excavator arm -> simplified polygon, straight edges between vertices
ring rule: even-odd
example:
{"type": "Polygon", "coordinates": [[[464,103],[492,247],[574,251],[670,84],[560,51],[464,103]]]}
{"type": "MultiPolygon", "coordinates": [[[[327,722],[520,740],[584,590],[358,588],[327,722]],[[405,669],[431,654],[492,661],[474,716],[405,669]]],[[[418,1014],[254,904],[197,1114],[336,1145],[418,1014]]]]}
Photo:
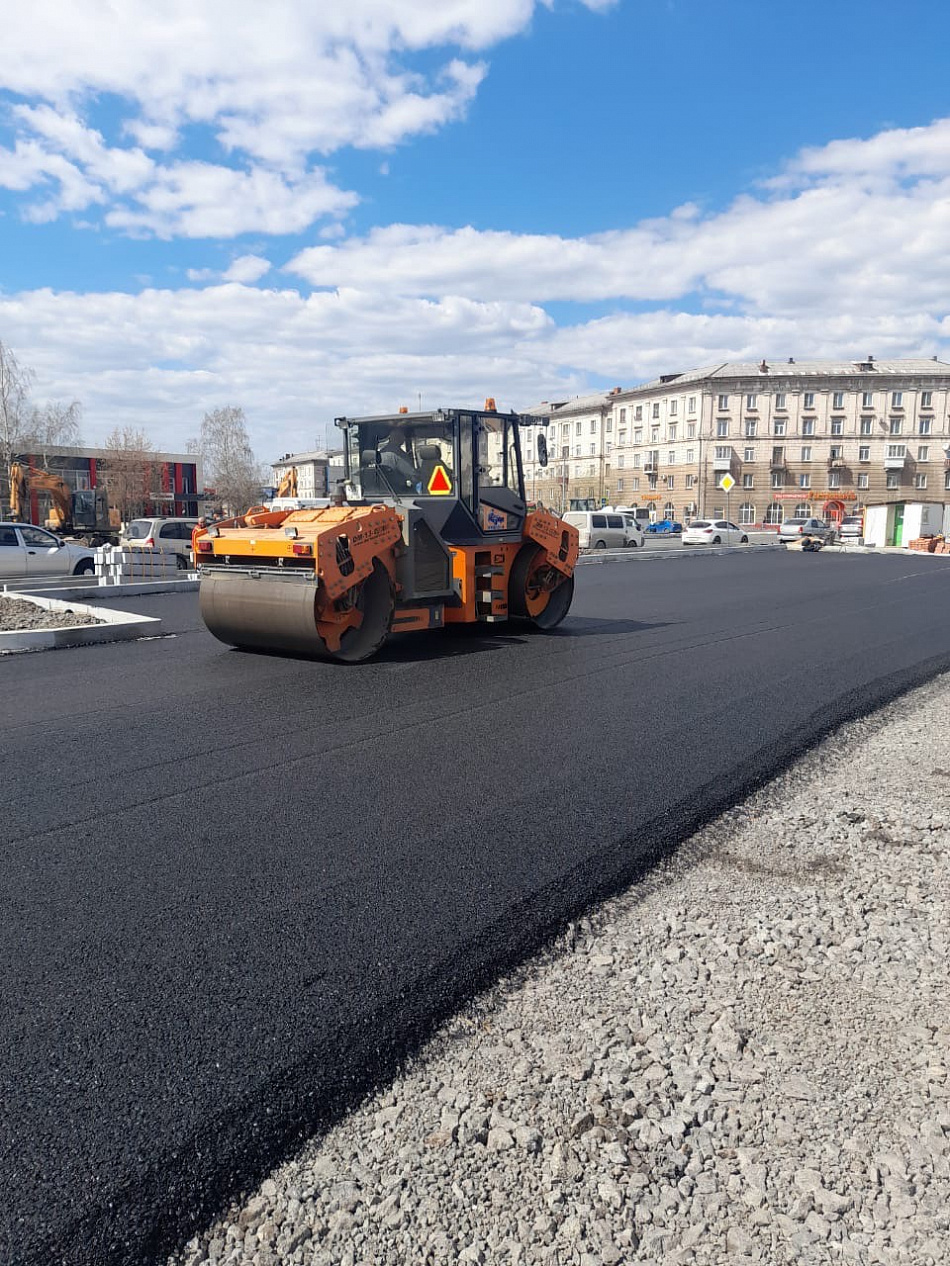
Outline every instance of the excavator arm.
{"type": "Polygon", "coordinates": [[[72,491],[67,483],[56,475],[14,462],[9,470],[10,482],[11,518],[22,521],[28,520],[27,499],[31,491],[44,491],[51,497],[52,506],[47,526],[58,531],[67,530],[72,522],[72,491]]]}

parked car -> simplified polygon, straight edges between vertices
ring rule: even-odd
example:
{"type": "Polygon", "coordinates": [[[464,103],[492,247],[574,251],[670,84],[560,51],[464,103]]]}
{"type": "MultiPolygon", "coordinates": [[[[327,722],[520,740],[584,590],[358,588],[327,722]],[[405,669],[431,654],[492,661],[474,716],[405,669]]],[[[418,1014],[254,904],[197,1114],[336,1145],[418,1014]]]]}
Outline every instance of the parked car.
{"type": "Polygon", "coordinates": [[[677,534],[681,533],[683,529],[683,525],[679,522],[668,519],[664,519],[647,525],[646,532],[653,534],[677,534]]]}
{"type": "Polygon", "coordinates": [[[0,580],[30,579],[37,577],[94,574],[96,553],[87,547],[68,542],[41,527],[15,522],[1,522],[0,527],[0,580]]]}
{"type": "Polygon", "coordinates": [[[682,545],[693,544],[748,544],[748,536],[744,529],[727,520],[695,520],[688,523],[682,535],[682,545]]]}
{"type": "Polygon", "coordinates": [[[626,524],[624,515],[615,513],[582,511],[570,511],[563,516],[566,522],[578,529],[579,535],[579,549],[590,549],[622,548],[628,544],[628,539],[631,534],[626,524]]]}
{"type": "Polygon", "coordinates": [[[857,539],[863,537],[864,533],[864,521],[862,515],[850,515],[844,517],[839,526],[838,531],[841,538],[857,539]]]}
{"type": "Polygon", "coordinates": [[[834,526],[816,518],[794,517],[783,521],[779,528],[778,539],[784,542],[789,542],[797,540],[803,536],[814,536],[821,540],[823,544],[833,543],[836,538],[836,531],[834,526]]]}
{"type": "Polygon", "coordinates": [[[625,543],[629,548],[635,548],[642,547],[645,542],[644,530],[643,525],[634,515],[624,514],[623,517],[624,521],[626,538],[625,543]]]}
{"type": "Polygon", "coordinates": [[[176,563],[179,570],[187,570],[191,565],[192,531],[198,524],[197,518],[139,518],[131,521],[120,537],[122,548],[146,550],[176,555],[176,563]]]}

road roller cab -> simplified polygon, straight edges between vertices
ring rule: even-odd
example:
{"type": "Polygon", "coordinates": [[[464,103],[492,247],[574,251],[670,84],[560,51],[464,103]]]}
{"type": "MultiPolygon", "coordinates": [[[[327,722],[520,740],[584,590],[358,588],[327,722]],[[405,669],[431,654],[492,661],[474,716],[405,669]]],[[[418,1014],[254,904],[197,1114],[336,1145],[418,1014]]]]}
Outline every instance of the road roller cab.
{"type": "Polygon", "coordinates": [[[325,508],[280,513],[257,507],[239,518],[195,534],[195,553],[200,572],[201,612],[211,632],[230,645],[309,654],[350,661],[368,658],[390,633],[439,628],[451,623],[499,622],[514,617],[544,629],[560,624],[570,606],[578,547],[577,531],[548,510],[526,506],[519,433],[540,419],[496,412],[490,401],[484,411],[453,409],[337,420],[345,439],[345,503],[325,508]]]}

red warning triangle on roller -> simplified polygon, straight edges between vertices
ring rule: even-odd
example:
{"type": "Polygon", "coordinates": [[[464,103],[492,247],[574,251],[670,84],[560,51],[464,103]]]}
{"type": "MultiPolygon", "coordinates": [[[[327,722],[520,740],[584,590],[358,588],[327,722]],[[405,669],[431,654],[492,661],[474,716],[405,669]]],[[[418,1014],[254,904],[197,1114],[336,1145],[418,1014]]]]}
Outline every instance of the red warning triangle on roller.
{"type": "Polygon", "coordinates": [[[430,495],[450,495],[452,491],[452,486],[449,474],[444,465],[439,464],[434,467],[427,486],[427,490],[430,495]]]}

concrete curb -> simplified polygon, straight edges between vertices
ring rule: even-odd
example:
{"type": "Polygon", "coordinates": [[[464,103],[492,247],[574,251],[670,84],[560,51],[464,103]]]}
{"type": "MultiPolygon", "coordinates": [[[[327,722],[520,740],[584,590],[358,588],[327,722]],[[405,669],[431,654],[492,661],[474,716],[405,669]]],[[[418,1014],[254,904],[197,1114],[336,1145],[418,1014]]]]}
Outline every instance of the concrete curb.
{"type": "Polygon", "coordinates": [[[52,584],[21,581],[5,582],[1,588],[4,596],[19,597],[30,595],[54,596],[59,599],[80,600],[86,598],[104,600],[153,594],[198,591],[200,581],[196,578],[178,580],[133,582],[128,584],[102,584],[96,583],[84,585],[52,584]]]}
{"type": "Polygon", "coordinates": [[[638,548],[634,550],[613,550],[599,551],[595,554],[586,554],[579,557],[576,566],[642,561],[655,561],[688,557],[742,553],[754,551],[784,549],[784,544],[767,542],[762,544],[752,543],[747,545],[711,547],[693,546],[651,552],[648,548],[638,548]]]}
{"type": "Polygon", "coordinates": [[[158,632],[161,622],[159,618],[101,608],[86,604],[19,593],[11,596],[49,611],[69,611],[92,616],[102,622],[94,625],[0,632],[0,655],[7,653],[42,650],[132,639],[158,632]]]}

